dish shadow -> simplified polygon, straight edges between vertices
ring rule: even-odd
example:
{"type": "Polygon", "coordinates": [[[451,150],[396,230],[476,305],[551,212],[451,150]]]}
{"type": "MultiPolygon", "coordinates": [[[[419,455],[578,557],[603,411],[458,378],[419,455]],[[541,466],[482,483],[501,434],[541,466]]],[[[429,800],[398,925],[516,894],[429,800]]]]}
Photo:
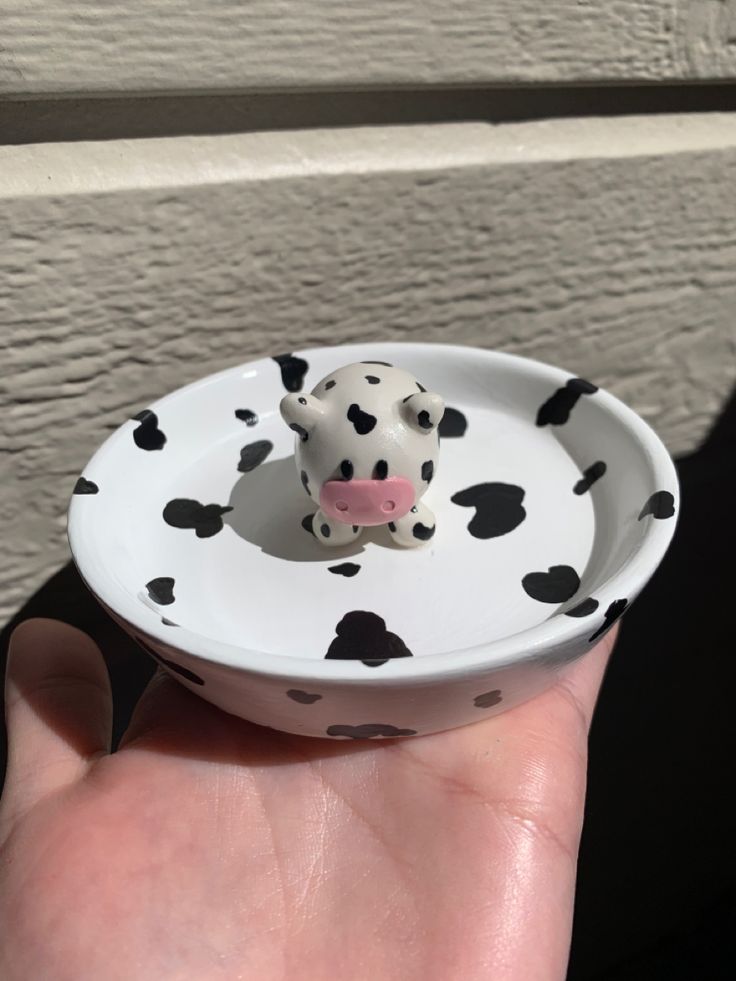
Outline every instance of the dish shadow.
{"type": "Polygon", "coordinates": [[[400,551],[400,547],[394,543],[385,527],[366,528],[355,542],[345,546],[328,547],[321,544],[309,529],[316,506],[299,484],[293,455],[282,459],[266,461],[251,471],[243,474],[233,487],[228,503],[232,510],[222,520],[241,538],[257,546],[265,553],[288,561],[301,562],[315,562],[352,557],[365,551],[365,545],[371,543],[400,551]]]}

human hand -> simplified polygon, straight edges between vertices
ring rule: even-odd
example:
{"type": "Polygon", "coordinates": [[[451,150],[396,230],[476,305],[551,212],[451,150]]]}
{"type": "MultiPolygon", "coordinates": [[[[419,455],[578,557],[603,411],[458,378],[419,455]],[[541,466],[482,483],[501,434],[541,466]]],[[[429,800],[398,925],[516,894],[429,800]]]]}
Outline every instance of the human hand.
{"type": "Polygon", "coordinates": [[[406,740],[333,742],[281,734],[227,715],[160,673],[148,684],[118,751],[110,756],[111,697],[106,669],[98,648],[85,634],[53,620],[23,622],[11,639],[6,687],[9,756],[5,790],[0,805],[0,922],[4,923],[0,976],[7,981],[206,981],[210,979],[404,981],[543,981],[564,979],[570,939],[577,851],[583,811],[588,727],[615,629],[552,690],[497,717],[453,731],[406,740]]]}

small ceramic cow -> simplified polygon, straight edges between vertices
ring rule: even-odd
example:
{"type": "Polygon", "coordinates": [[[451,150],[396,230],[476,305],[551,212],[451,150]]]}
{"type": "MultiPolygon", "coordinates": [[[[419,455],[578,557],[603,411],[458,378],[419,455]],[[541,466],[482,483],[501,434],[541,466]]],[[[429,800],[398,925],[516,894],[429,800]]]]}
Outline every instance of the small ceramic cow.
{"type": "Polygon", "coordinates": [[[346,366],[327,375],[309,395],[289,394],[281,401],[281,413],[288,426],[297,433],[295,459],[305,492],[320,506],[313,520],[313,532],[322,544],[339,546],[354,542],[363,527],[386,524],[394,541],[404,546],[416,546],[429,540],[435,532],[435,518],[421,499],[437,470],[439,443],[438,426],[445,410],[441,396],[426,391],[410,373],[385,363],[372,361],[346,366]]]}

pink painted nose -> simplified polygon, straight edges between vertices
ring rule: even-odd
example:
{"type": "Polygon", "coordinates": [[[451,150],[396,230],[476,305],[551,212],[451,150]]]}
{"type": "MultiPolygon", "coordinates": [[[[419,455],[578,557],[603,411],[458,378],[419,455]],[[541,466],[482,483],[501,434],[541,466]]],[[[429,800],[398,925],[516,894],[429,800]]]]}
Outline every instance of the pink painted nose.
{"type": "Polygon", "coordinates": [[[365,479],[356,479],[347,481],[331,480],[323,484],[320,495],[320,505],[325,514],[334,520],[344,523],[365,526],[379,525],[403,517],[414,506],[415,496],[414,488],[408,479],[400,477],[389,477],[383,480],[365,479]]]}

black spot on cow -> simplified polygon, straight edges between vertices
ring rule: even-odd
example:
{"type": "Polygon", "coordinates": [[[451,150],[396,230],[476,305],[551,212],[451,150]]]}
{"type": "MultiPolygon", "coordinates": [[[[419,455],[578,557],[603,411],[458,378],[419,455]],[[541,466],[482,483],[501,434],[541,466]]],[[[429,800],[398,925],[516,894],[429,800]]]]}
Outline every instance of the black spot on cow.
{"type": "Polygon", "coordinates": [[[289,428],[293,431],[298,434],[302,442],[306,442],[308,439],[308,432],[302,426],[297,423],[289,423],[289,428]]]}
{"type": "Polygon", "coordinates": [[[433,478],[434,470],[434,463],[431,459],[423,463],[421,469],[421,477],[423,481],[430,483],[433,478]]]}
{"type": "Polygon", "coordinates": [[[376,417],[366,412],[362,411],[357,403],[350,404],[347,414],[347,418],[353,425],[357,434],[361,435],[365,435],[371,432],[375,426],[377,421],[376,417]]]}
{"type": "Polygon", "coordinates": [[[197,538],[204,538],[211,537],[221,531],[224,526],[221,515],[233,510],[232,506],[221,506],[217,504],[210,504],[204,505],[193,499],[175,499],[167,503],[163,511],[163,517],[167,524],[173,527],[183,529],[194,529],[197,538]]]}
{"type": "Polygon", "coordinates": [[[474,705],[479,708],[489,708],[499,704],[502,700],[502,695],[501,690],[496,689],[491,691],[486,692],[479,695],[474,698],[474,705]]]}
{"type": "Polygon", "coordinates": [[[379,384],[381,380],[380,378],[374,375],[366,375],[365,377],[369,384],[374,385],[379,384]]]}
{"type": "Polygon", "coordinates": [[[391,521],[388,522],[388,527],[391,532],[394,533],[396,532],[396,526],[395,522],[391,521]]]}
{"type": "Polygon", "coordinates": [[[204,680],[198,675],[189,669],[171,660],[164,657],[156,652],[145,642],[140,637],[136,636],[135,638],[140,647],[156,661],[183,678],[195,684],[202,686],[205,684],[204,680]]]}
{"type": "Polygon", "coordinates": [[[272,358],[280,367],[282,382],[288,392],[294,392],[301,391],[304,381],[304,377],[308,369],[308,363],[303,359],[292,354],[283,354],[272,358]]]}
{"type": "Polygon", "coordinates": [[[403,404],[407,403],[410,399],[414,397],[417,393],[410,393],[410,394],[403,398],[402,401],[403,404]]]}
{"type": "Polygon", "coordinates": [[[585,617],[591,615],[597,610],[599,603],[595,598],[588,597],[570,609],[565,611],[565,615],[572,617],[579,618],[585,617]]]}
{"type": "Polygon", "coordinates": [[[310,534],[316,537],[314,531],[313,524],[314,514],[310,513],[303,517],[301,523],[301,527],[310,534]]]}
{"type": "Polygon", "coordinates": [[[259,421],[256,413],[249,409],[235,409],[235,417],[250,427],[255,426],[259,421]]]}
{"type": "Polygon", "coordinates": [[[344,480],[348,481],[352,479],[354,471],[353,465],[351,461],[346,459],[341,462],[340,467],[340,471],[342,476],[344,480]]]}
{"type": "Polygon", "coordinates": [[[324,538],[329,538],[331,534],[331,530],[328,524],[324,523],[320,527],[320,532],[324,538]]]}
{"type": "Polygon", "coordinates": [[[519,526],[526,519],[526,511],[522,503],[526,492],[520,486],[502,483],[481,483],[458,492],[451,497],[451,501],[459,506],[476,508],[476,512],[467,527],[471,535],[479,539],[490,539],[507,534],[519,526]]]}
{"type": "Polygon", "coordinates": [[[82,476],[77,479],[73,490],[73,494],[82,495],[91,495],[99,493],[99,486],[94,482],[89,480],[82,476]]]}
{"type": "Polygon", "coordinates": [[[415,505],[411,507],[411,513],[418,513],[418,507],[415,505]]]}
{"type": "Polygon", "coordinates": [[[385,621],[375,613],[364,611],[351,611],[345,615],[336,627],[336,637],[332,642],[325,657],[329,659],[337,659],[360,660],[369,667],[377,667],[386,663],[389,659],[412,656],[411,652],[397,635],[386,630],[385,621]]]}
{"type": "Polygon", "coordinates": [[[326,391],[331,389],[336,386],[336,382],[333,380],[329,380],[325,383],[325,387],[324,385],[326,391]]]}
{"type": "Polygon", "coordinates": [[[536,425],[540,427],[548,425],[563,425],[568,421],[572,410],[582,395],[590,395],[598,391],[597,386],[583,379],[573,378],[568,380],[564,387],[557,390],[540,408],[537,414],[536,425]]]}
{"type": "Polygon", "coordinates": [[[162,616],[161,619],[162,624],[173,627],[177,627],[180,626],[176,623],[167,618],[162,616]]]}
{"type": "Polygon", "coordinates": [[[242,473],[247,473],[253,470],[265,460],[273,449],[273,444],[268,440],[258,440],[243,447],[240,452],[240,460],[237,467],[238,471],[242,473]]]}
{"type": "Polygon", "coordinates": [[[433,536],[435,532],[436,526],[428,527],[421,522],[418,522],[414,524],[412,531],[413,536],[419,540],[424,541],[429,541],[433,536]]]}
{"type": "Polygon", "coordinates": [[[377,723],[366,723],[355,726],[334,724],[328,727],[326,731],[328,735],[337,737],[341,736],[356,739],[382,737],[386,738],[416,735],[418,731],[407,728],[398,728],[392,725],[377,723]]]}
{"type": "Polygon", "coordinates": [[[390,368],[394,366],[386,362],[369,360],[371,361],[362,361],[361,364],[368,364],[381,365],[390,368]]]}
{"type": "Polygon", "coordinates": [[[150,598],[158,605],[168,605],[174,603],[175,599],[173,592],[173,588],[175,584],[175,579],[171,577],[157,577],[146,583],[146,589],[150,598]]]}
{"type": "Polygon", "coordinates": [[[671,517],[675,514],[674,497],[669,491],[659,491],[651,495],[640,512],[638,520],[642,520],[646,515],[651,515],[656,519],[666,519],[671,517]]]}
{"type": "Polygon", "coordinates": [[[628,599],[619,599],[612,602],[607,609],[604,615],[604,622],[588,639],[591,644],[609,630],[613,625],[623,614],[627,608],[628,604],[628,599]]]}
{"type": "Polygon", "coordinates": [[[312,704],[317,701],[322,699],[323,695],[315,693],[310,693],[302,690],[294,689],[290,689],[286,691],[287,697],[301,704],[312,704]]]}
{"type": "Polygon", "coordinates": [[[423,393],[426,393],[427,389],[422,385],[418,382],[416,382],[419,391],[423,393]]]}
{"type": "Polygon", "coordinates": [[[577,573],[572,567],[565,565],[557,565],[549,568],[547,572],[532,572],[523,577],[522,585],[526,593],[535,600],[546,603],[561,603],[567,601],[576,593],[580,586],[580,581],[577,573]]]}
{"type": "Polygon", "coordinates": [[[307,402],[306,398],[302,397],[301,397],[297,399],[298,403],[302,405],[306,405],[308,403],[307,402]]]}
{"type": "Polygon", "coordinates": [[[306,493],[311,496],[309,486],[309,480],[306,471],[301,470],[300,475],[300,479],[303,487],[306,493]]]}
{"type": "Polygon", "coordinates": [[[442,419],[439,424],[438,429],[440,437],[445,438],[457,438],[461,437],[465,434],[467,427],[467,420],[463,413],[457,409],[448,407],[446,408],[442,419]]]}
{"type": "Polygon", "coordinates": [[[340,575],[347,578],[351,578],[358,574],[361,568],[359,564],[349,562],[345,562],[328,568],[328,571],[336,575],[340,575]]]}
{"type": "Polygon", "coordinates": [[[373,478],[377,480],[385,480],[388,475],[388,463],[384,460],[378,460],[375,465],[373,473],[373,478]]]}
{"type": "Polygon", "coordinates": [[[140,448],[147,451],[161,450],[166,442],[166,436],[158,427],[158,416],[150,410],[146,409],[133,416],[134,420],[139,421],[140,425],[133,431],[133,438],[136,445],[140,448]]]}
{"type": "Polygon", "coordinates": [[[597,461],[583,471],[583,477],[573,486],[573,492],[577,495],[582,495],[588,491],[593,484],[603,476],[606,472],[607,467],[604,461],[597,461]]]}
{"type": "Polygon", "coordinates": [[[419,426],[423,429],[428,430],[432,428],[432,422],[428,410],[421,410],[417,416],[417,421],[419,426]]]}
{"type": "Polygon", "coordinates": [[[359,526],[355,525],[352,525],[352,530],[355,535],[359,530],[359,526]]]}

